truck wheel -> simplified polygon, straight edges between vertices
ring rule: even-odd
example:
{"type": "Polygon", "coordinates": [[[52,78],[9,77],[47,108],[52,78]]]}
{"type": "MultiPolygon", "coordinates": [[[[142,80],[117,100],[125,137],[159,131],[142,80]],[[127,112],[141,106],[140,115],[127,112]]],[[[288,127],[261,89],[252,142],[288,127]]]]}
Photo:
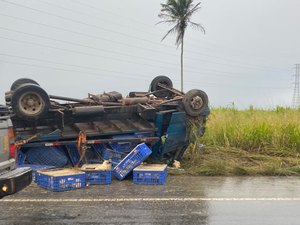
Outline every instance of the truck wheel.
{"type": "MultiPolygon", "coordinates": [[[[173,84],[171,80],[171,79],[166,76],[156,76],[152,81],[150,85],[150,92],[152,92],[157,91],[162,89],[158,84],[160,83],[168,87],[169,88],[173,88],[173,84]]],[[[166,90],[166,91],[159,92],[152,94],[155,96],[159,98],[164,98],[168,97],[173,94],[166,90]]]]}
{"type": "Polygon", "coordinates": [[[12,91],[7,91],[9,92],[5,92],[5,100],[7,103],[11,101],[12,91]]]}
{"type": "Polygon", "coordinates": [[[39,86],[35,84],[30,84],[26,83],[26,84],[21,85],[14,91],[12,95],[11,104],[13,111],[19,118],[31,121],[34,121],[38,119],[48,112],[50,104],[50,102],[48,94],[39,86]]]}
{"type": "Polygon", "coordinates": [[[31,79],[27,78],[19,78],[21,79],[17,79],[16,82],[15,80],[11,86],[10,90],[13,91],[15,90],[20,86],[24,84],[33,84],[40,85],[37,82],[31,79]]]}
{"type": "Polygon", "coordinates": [[[208,97],[206,93],[204,91],[196,89],[192,89],[185,94],[183,100],[182,100],[185,111],[188,115],[194,117],[199,116],[206,107],[207,107],[208,103],[208,97]]]}

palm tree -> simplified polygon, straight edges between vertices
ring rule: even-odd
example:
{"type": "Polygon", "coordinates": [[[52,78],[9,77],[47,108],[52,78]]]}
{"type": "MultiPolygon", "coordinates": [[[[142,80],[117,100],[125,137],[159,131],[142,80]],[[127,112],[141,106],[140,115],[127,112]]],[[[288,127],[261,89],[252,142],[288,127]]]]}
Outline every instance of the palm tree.
{"type": "Polygon", "coordinates": [[[201,2],[197,3],[198,4],[193,4],[193,0],[167,0],[166,4],[161,4],[161,11],[158,16],[163,20],[158,23],[163,23],[172,24],[173,26],[166,34],[162,39],[163,41],[170,33],[176,33],[176,40],[175,44],[177,47],[181,46],[181,91],[183,91],[183,48],[185,32],[186,29],[189,25],[193,28],[200,29],[205,35],[205,29],[201,24],[192,22],[191,20],[191,16],[200,9],[201,2]]]}

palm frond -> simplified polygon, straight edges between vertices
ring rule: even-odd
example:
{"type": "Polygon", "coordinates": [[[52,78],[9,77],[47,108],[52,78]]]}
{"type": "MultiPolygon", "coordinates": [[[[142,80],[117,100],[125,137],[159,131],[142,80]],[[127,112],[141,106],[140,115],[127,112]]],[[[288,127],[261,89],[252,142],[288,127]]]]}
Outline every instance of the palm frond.
{"type": "Polygon", "coordinates": [[[200,7],[199,7],[201,3],[200,1],[199,3],[198,3],[190,9],[188,13],[191,15],[198,11],[198,10],[202,8],[200,7]]]}
{"type": "Polygon", "coordinates": [[[173,24],[177,21],[174,19],[170,19],[172,20],[165,20],[157,22],[156,25],[162,23],[173,24]]]}
{"type": "Polygon", "coordinates": [[[196,29],[201,30],[205,35],[205,29],[201,24],[192,22],[190,20],[189,25],[194,29],[196,29]]]}
{"type": "Polygon", "coordinates": [[[174,20],[179,19],[175,16],[170,14],[164,13],[160,13],[158,16],[163,19],[167,20],[174,19],[174,20]]]}
{"type": "Polygon", "coordinates": [[[170,34],[175,32],[176,30],[176,24],[174,27],[169,30],[166,34],[165,36],[164,34],[164,38],[163,36],[162,41],[170,34]]]}
{"type": "Polygon", "coordinates": [[[195,23],[190,20],[191,16],[201,8],[200,6],[201,2],[195,4],[194,5],[193,0],[167,0],[165,4],[161,4],[161,10],[159,15],[158,15],[162,20],[157,23],[157,24],[164,23],[170,24],[174,24],[174,25],[166,34],[162,39],[163,41],[169,34],[176,33],[176,38],[175,45],[179,46],[183,41],[183,39],[185,35],[185,31],[188,26],[190,26],[195,29],[200,29],[205,35],[205,30],[203,26],[199,23],[195,23]]]}

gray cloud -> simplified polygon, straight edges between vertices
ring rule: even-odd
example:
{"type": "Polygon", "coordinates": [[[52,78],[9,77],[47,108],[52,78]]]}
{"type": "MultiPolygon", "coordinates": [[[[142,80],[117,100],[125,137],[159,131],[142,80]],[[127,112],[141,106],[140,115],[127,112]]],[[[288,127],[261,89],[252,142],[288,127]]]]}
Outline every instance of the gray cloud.
{"type": "MultiPolygon", "coordinates": [[[[171,77],[176,87],[179,87],[180,67],[179,49],[174,46],[175,37],[169,37],[161,43],[162,37],[169,27],[165,25],[155,25],[159,20],[158,16],[161,0],[129,0],[125,1],[93,0],[88,1],[78,0],[6,0],[0,2],[0,89],[3,96],[0,101],[4,103],[4,92],[8,90],[12,82],[21,77],[29,77],[38,81],[48,93],[76,97],[86,97],[88,93],[100,93],[104,91],[118,90],[125,95],[132,90],[146,91],[153,77],[163,74],[171,77]]],[[[294,63],[300,63],[298,42],[300,38],[299,24],[300,16],[298,12],[300,2],[296,0],[277,1],[271,0],[256,0],[250,1],[242,0],[202,0],[202,10],[192,19],[196,22],[201,22],[207,30],[206,35],[191,29],[187,30],[185,53],[185,91],[196,87],[207,92],[212,106],[225,106],[233,102],[241,108],[251,105],[261,107],[272,107],[276,105],[290,105],[292,96],[292,76],[294,63]]]]}

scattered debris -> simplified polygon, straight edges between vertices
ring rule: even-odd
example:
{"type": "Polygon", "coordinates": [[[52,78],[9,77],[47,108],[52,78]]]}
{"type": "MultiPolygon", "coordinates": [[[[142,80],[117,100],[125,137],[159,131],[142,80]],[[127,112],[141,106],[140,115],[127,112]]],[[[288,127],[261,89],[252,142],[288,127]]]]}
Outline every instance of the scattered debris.
{"type": "Polygon", "coordinates": [[[180,169],[180,162],[176,160],[174,160],[173,165],[174,168],[179,169],[180,169]]]}
{"type": "Polygon", "coordinates": [[[198,143],[197,146],[198,149],[204,151],[206,147],[204,144],[202,144],[198,143]]]}

